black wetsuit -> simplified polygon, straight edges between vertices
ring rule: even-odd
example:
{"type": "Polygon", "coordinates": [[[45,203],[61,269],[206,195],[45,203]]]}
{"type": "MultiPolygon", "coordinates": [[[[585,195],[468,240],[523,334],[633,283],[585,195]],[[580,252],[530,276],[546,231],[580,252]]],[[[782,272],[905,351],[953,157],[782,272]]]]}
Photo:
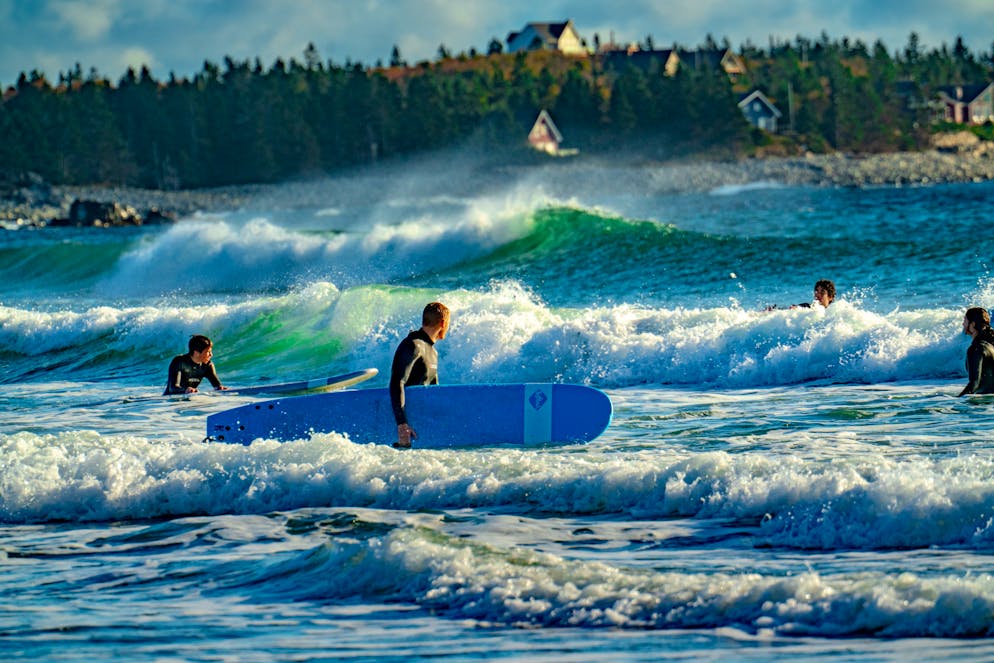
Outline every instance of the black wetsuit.
{"type": "Polygon", "coordinates": [[[408,385],[431,385],[438,384],[438,355],[431,337],[422,329],[411,332],[397,347],[393,360],[389,385],[391,402],[397,425],[406,424],[405,401],[404,387],[408,385]]]}
{"type": "Polygon", "coordinates": [[[220,389],[222,384],[217,375],[215,367],[211,361],[201,364],[195,363],[190,354],[175,356],[169,365],[167,383],[164,395],[179,394],[185,393],[188,387],[197,388],[204,377],[212,384],[215,389],[220,389]]]}
{"type": "Polygon", "coordinates": [[[967,349],[966,364],[969,382],[959,395],[978,393],[983,394],[994,393],[994,334],[988,333],[979,334],[967,349]]]}

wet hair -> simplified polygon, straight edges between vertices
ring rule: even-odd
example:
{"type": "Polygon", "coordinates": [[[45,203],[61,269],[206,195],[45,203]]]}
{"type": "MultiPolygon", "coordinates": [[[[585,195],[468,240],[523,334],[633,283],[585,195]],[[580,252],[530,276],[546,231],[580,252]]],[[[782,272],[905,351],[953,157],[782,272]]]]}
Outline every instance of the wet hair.
{"type": "Polygon", "coordinates": [[[815,289],[822,288],[828,295],[830,301],[834,301],[836,294],[836,288],[834,282],[831,280],[825,279],[817,281],[814,287],[815,289]]]}
{"type": "Polygon", "coordinates": [[[449,309],[443,304],[438,302],[433,302],[426,305],[423,311],[422,318],[422,326],[434,327],[438,325],[443,321],[447,324],[450,317],[449,309]]]}
{"type": "Polygon", "coordinates": [[[203,335],[191,335],[188,345],[189,353],[198,352],[203,352],[212,346],[211,340],[207,337],[203,335]]]}
{"type": "Polygon", "coordinates": [[[979,307],[968,308],[965,314],[965,318],[969,323],[973,323],[978,331],[981,331],[986,328],[990,328],[990,315],[986,309],[979,307]]]}

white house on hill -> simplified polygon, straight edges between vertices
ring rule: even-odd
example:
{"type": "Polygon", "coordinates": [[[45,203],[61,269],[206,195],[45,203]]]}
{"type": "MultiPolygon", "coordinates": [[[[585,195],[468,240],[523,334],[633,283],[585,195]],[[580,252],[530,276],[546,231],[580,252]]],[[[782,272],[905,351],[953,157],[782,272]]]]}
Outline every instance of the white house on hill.
{"type": "Polygon", "coordinates": [[[568,55],[584,55],[588,52],[570,19],[560,23],[528,23],[520,32],[511,32],[507,38],[507,52],[512,53],[520,51],[549,50],[556,50],[568,55]]]}

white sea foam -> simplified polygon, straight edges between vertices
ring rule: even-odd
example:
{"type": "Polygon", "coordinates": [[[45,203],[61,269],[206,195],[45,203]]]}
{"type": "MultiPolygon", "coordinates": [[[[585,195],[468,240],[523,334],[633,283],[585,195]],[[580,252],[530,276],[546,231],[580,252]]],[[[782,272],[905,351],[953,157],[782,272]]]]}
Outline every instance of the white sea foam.
{"type": "Polygon", "coordinates": [[[402,217],[386,203],[370,212],[362,232],[329,232],[292,230],[260,216],[242,224],[231,221],[194,221],[179,223],[122,256],[112,273],[97,288],[102,294],[137,294],[255,292],[288,288],[312,280],[327,279],[345,286],[387,282],[437,270],[483,255],[530,232],[533,223],[530,213],[543,198],[540,192],[526,191],[468,201],[464,205],[444,212],[423,210],[405,205],[406,214],[402,217]]]}
{"type": "Polygon", "coordinates": [[[646,384],[734,387],[792,384],[815,380],[856,383],[960,377],[966,342],[959,331],[960,311],[947,309],[897,311],[884,315],[862,310],[843,300],[830,307],[759,312],[739,308],[675,309],[623,305],[576,310],[551,307],[516,281],[495,281],[485,290],[428,291],[363,287],[341,291],[332,283],[318,282],[280,296],[263,296],[240,302],[191,306],[95,307],[78,311],[41,312],[0,306],[0,339],[8,350],[30,356],[100,341],[95,351],[137,351],[155,362],[161,361],[162,347],[183,348],[190,333],[204,333],[227,342],[227,353],[252,352],[260,342],[277,344],[285,338],[316,346],[337,338],[345,360],[387,368],[395,346],[408,330],[418,326],[421,307],[432,298],[446,301],[454,313],[450,334],[439,347],[446,382],[572,381],[612,387],[646,384]]]}
{"type": "MultiPolygon", "coordinates": [[[[300,592],[305,598],[375,594],[413,603],[454,619],[470,619],[482,625],[633,628],[714,628],[732,623],[750,633],[772,635],[932,637],[991,636],[990,616],[994,610],[994,579],[991,575],[922,577],[910,573],[893,575],[870,572],[826,576],[812,571],[795,575],[744,571],[739,573],[665,572],[627,568],[605,563],[568,560],[554,555],[519,550],[509,551],[438,536],[425,530],[401,529],[385,537],[351,545],[331,543],[324,550],[302,553],[298,568],[307,560],[309,581],[300,592]]],[[[287,564],[278,570],[285,575],[287,564]]]]}
{"type": "Polygon", "coordinates": [[[772,189],[781,189],[787,187],[783,183],[771,181],[758,181],[742,184],[729,184],[720,186],[715,188],[710,191],[710,195],[721,196],[730,196],[752,191],[772,189]]]}
{"type": "Polygon", "coordinates": [[[29,356],[43,355],[54,350],[83,347],[95,341],[101,341],[102,345],[97,351],[146,352],[161,353],[163,347],[182,348],[191,334],[202,333],[218,336],[237,336],[237,331],[251,325],[260,316],[279,312],[305,319],[333,310],[332,303],[338,297],[338,289],[330,283],[314,283],[304,290],[280,297],[261,297],[240,303],[174,306],[165,302],[153,306],[125,307],[99,306],[81,309],[47,312],[0,306],[0,341],[6,350],[29,356]]]}
{"type": "MultiPolygon", "coordinates": [[[[874,457],[835,466],[713,454],[677,459],[661,454],[585,454],[578,456],[515,451],[399,453],[385,446],[356,446],[330,434],[308,443],[256,443],[250,447],[159,442],[78,432],[69,434],[0,436],[0,462],[7,469],[2,476],[0,512],[5,522],[124,520],[188,514],[268,513],[302,506],[378,507],[398,513],[481,506],[511,508],[517,513],[641,512],[641,517],[733,518],[760,524],[757,537],[768,545],[843,548],[955,545],[989,547],[992,466],[990,459],[890,462],[874,457]]],[[[591,561],[448,535],[428,517],[409,516],[371,535],[335,537],[306,547],[300,542],[239,572],[214,575],[214,586],[257,584],[257,597],[300,601],[387,600],[416,604],[437,614],[487,625],[611,628],[710,628],[733,624],[754,634],[837,636],[940,637],[990,636],[994,580],[988,573],[928,573],[831,570],[788,573],[760,566],[743,572],[627,566],[617,561],[591,561]]],[[[259,536],[266,527],[252,527],[245,540],[259,536]]]]}
{"type": "Polygon", "coordinates": [[[592,449],[580,454],[504,449],[439,451],[399,454],[387,445],[353,445],[337,434],[317,435],[310,442],[257,442],[250,446],[160,440],[79,430],[65,433],[0,435],[0,520],[7,523],[136,519],[204,513],[262,513],[306,507],[354,506],[412,511],[477,507],[512,508],[518,513],[613,514],[644,520],[673,518],[726,519],[752,524],[757,542],[800,549],[925,548],[931,545],[989,547],[994,537],[994,458],[971,455],[941,459],[889,458],[868,452],[861,458],[837,463],[718,452],[684,455],[656,442],[655,449],[620,454],[592,449]]]}

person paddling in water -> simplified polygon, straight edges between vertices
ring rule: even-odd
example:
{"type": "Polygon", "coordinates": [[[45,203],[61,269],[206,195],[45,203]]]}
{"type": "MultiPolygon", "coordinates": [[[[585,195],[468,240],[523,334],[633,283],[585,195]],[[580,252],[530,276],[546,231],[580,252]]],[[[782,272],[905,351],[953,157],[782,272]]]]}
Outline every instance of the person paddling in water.
{"type": "Polygon", "coordinates": [[[195,335],[190,338],[188,345],[189,354],[174,356],[169,366],[167,384],[163,395],[183,394],[197,392],[200,383],[205,377],[212,384],[215,390],[226,390],[217,375],[216,370],[211,360],[213,354],[211,341],[208,337],[201,335],[195,335]]]}
{"type": "Polygon", "coordinates": [[[434,344],[445,337],[449,327],[450,312],[446,306],[438,302],[431,302],[423,309],[421,329],[410,332],[406,338],[398,345],[394,355],[389,383],[389,392],[393,411],[397,427],[397,441],[393,446],[397,448],[411,448],[411,439],[417,437],[415,430],[409,425],[405,408],[405,385],[438,385],[438,355],[434,344]]]}
{"type": "MultiPolygon", "coordinates": [[[[833,281],[827,279],[823,279],[816,282],[814,289],[814,301],[827,309],[834,300],[836,295],[836,289],[833,281]]],[[[802,303],[795,306],[802,308],[810,308],[813,303],[802,303]]]]}
{"type": "MultiPolygon", "coordinates": [[[[816,282],[814,289],[813,303],[805,302],[793,305],[789,307],[790,309],[801,308],[811,308],[814,302],[827,309],[834,300],[836,296],[836,289],[833,280],[823,279],[816,282]]],[[[769,311],[777,309],[777,305],[773,304],[765,309],[769,311]]]]}
{"type": "Polygon", "coordinates": [[[966,365],[969,381],[958,396],[977,393],[982,394],[994,393],[994,332],[990,325],[990,315],[984,308],[974,307],[966,311],[963,322],[963,333],[972,337],[972,342],[967,351],[966,358],[966,365]]]}

